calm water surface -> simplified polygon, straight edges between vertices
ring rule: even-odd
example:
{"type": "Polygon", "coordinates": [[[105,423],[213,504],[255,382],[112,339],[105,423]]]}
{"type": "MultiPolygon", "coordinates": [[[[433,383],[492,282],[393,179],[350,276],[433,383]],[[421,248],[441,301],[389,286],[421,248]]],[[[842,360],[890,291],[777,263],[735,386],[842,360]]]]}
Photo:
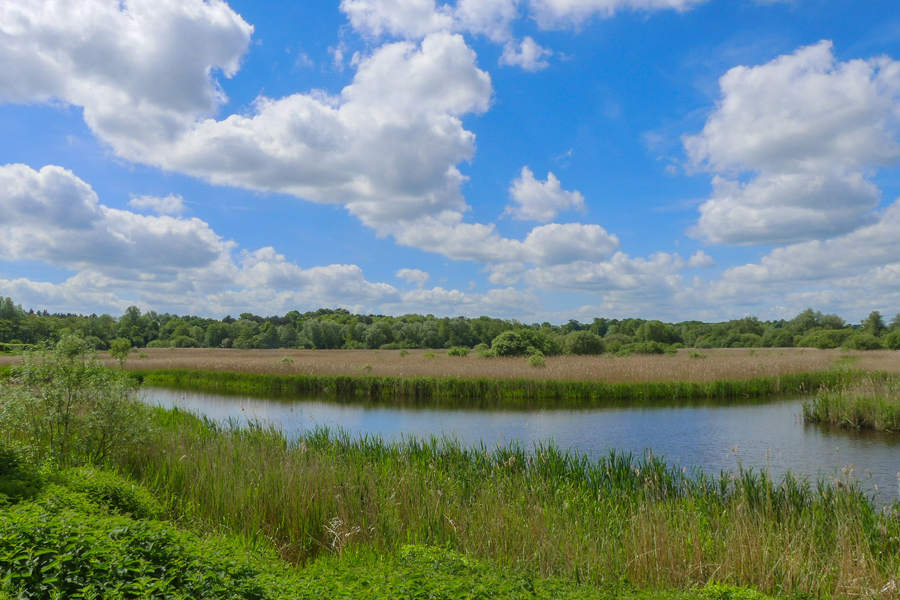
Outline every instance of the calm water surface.
{"type": "Polygon", "coordinates": [[[377,434],[387,439],[449,435],[466,444],[505,444],[515,439],[529,447],[534,442],[553,440],[557,445],[593,456],[603,455],[612,448],[640,453],[648,449],[674,463],[688,467],[695,465],[710,473],[735,469],[739,464],[767,470],[777,478],[787,470],[812,478],[829,477],[849,466],[880,503],[888,503],[897,498],[900,467],[900,435],[864,433],[803,424],[800,398],[672,405],[662,401],[649,407],[614,407],[583,410],[491,410],[416,408],[334,402],[317,399],[268,399],[243,396],[231,396],[149,387],[145,395],[148,403],[185,409],[215,419],[257,420],[277,425],[289,438],[317,426],[340,427],[356,434],[377,434]]]}

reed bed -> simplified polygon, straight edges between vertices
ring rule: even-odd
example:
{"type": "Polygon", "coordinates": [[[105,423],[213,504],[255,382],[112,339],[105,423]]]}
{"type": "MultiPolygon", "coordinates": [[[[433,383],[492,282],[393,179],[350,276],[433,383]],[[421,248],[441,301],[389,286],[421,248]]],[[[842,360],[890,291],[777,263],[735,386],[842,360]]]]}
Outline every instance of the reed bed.
{"type": "Polygon", "coordinates": [[[806,421],[814,423],[825,423],[844,428],[867,429],[885,432],[900,432],[900,379],[897,375],[884,373],[872,373],[854,383],[827,387],[820,391],[813,400],[803,403],[803,414],[806,421]]]}
{"type": "MultiPolygon", "coordinates": [[[[288,375],[373,375],[391,377],[447,377],[477,379],[520,379],[578,381],[602,381],[608,383],[630,383],[674,381],[701,382],[729,379],[744,379],[829,370],[837,365],[855,363],[855,367],[869,371],[878,370],[900,372],[897,354],[890,351],[857,351],[798,349],[714,349],[701,351],[707,358],[692,358],[690,349],[679,350],[676,356],[654,355],[635,355],[627,357],[587,356],[546,356],[546,367],[532,368],[524,358],[481,358],[472,353],[465,357],[451,356],[440,350],[411,350],[404,356],[398,350],[284,350],[186,349],[142,349],[144,358],[134,351],[125,365],[126,369],[141,370],[178,369],[288,375]]],[[[18,357],[0,357],[0,364],[16,364],[18,357]]],[[[113,359],[100,353],[110,366],[116,365],[113,359]]]]}
{"type": "Polygon", "coordinates": [[[788,476],[776,482],[763,473],[745,470],[715,476],[669,467],[662,458],[613,453],[595,462],[545,443],[527,451],[519,445],[466,448],[447,438],[414,439],[390,443],[374,437],[353,438],[342,432],[317,429],[291,443],[276,430],[259,425],[241,429],[212,425],[176,410],[158,412],[162,425],[144,451],[125,460],[122,468],[166,496],[176,514],[193,525],[274,543],[284,558],[299,563],[359,549],[391,553],[408,543],[448,547],[499,564],[596,584],[630,583],[640,588],[687,589],[713,581],[756,588],[769,594],[788,595],[895,597],[900,564],[900,519],[896,508],[880,513],[849,476],[812,483],[788,476]]]}
{"type": "Polygon", "coordinates": [[[475,406],[479,407],[502,406],[506,407],[529,406],[537,401],[546,406],[584,407],[615,401],[706,399],[765,396],[779,394],[810,393],[824,386],[850,382],[862,376],[862,372],[846,370],[819,371],[742,380],[722,380],[699,382],[680,382],[606,383],[599,381],[573,381],[518,379],[475,379],[444,377],[401,377],[255,374],[244,373],[181,370],[135,371],[135,375],[143,384],[229,393],[249,393],[263,395],[327,395],[340,399],[397,402],[421,402],[433,405],[475,406]]]}

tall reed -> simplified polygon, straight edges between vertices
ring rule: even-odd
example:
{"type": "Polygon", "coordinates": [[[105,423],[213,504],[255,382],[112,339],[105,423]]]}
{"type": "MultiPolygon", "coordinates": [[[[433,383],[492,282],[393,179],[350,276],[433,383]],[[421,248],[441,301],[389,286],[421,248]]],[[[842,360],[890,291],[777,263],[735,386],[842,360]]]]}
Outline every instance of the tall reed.
{"type": "Polygon", "coordinates": [[[590,405],[599,401],[655,399],[751,397],[790,393],[811,393],[823,386],[849,383],[861,377],[861,372],[846,370],[820,371],[736,380],[607,383],[599,381],[576,381],[521,379],[473,379],[449,377],[399,377],[320,375],[291,375],[196,371],[195,370],[166,370],[134,372],[134,376],[146,384],[219,391],[270,394],[297,394],[312,393],[348,397],[362,397],[375,400],[392,400],[400,398],[466,400],[476,405],[489,400],[513,404],[531,400],[568,405],[590,405]]]}
{"type": "Polygon", "coordinates": [[[873,373],[860,380],[849,384],[829,386],[820,391],[815,398],[803,404],[803,414],[806,421],[816,423],[826,423],[846,428],[867,429],[888,432],[900,432],[900,377],[893,374],[873,373]]]}
{"type": "Polygon", "coordinates": [[[240,533],[252,540],[271,539],[287,559],[302,562],[360,547],[390,553],[406,543],[448,546],[476,557],[588,582],[613,583],[626,580],[640,587],[684,589],[714,581],[751,586],[776,594],[872,595],[895,584],[900,567],[900,520],[896,508],[880,514],[851,477],[813,483],[788,476],[778,482],[752,469],[714,475],[670,467],[661,458],[612,452],[596,462],[545,443],[528,450],[518,445],[467,448],[448,438],[410,439],[389,443],[377,437],[354,438],[342,431],[316,429],[291,442],[274,429],[258,425],[242,428],[215,425],[175,410],[159,412],[162,426],[144,452],[127,458],[122,468],[165,494],[180,517],[202,526],[240,533]]]}

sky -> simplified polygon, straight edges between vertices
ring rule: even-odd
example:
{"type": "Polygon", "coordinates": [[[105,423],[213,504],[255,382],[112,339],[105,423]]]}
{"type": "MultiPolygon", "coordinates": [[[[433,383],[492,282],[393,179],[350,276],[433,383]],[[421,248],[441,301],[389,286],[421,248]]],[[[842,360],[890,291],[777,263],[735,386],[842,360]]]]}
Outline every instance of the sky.
{"type": "Polygon", "coordinates": [[[890,317],[900,311],[900,12],[896,0],[301,0],[4,0],[0,5],[0,294],[37,311],[122,314],[127,307],[219,318],[244,312],[273,315],[324,307],[379,314],[485,315],[534,322],[633,317],[667,320],[788,319],[809,307],[857,322],[875,309],[890,317]]]}

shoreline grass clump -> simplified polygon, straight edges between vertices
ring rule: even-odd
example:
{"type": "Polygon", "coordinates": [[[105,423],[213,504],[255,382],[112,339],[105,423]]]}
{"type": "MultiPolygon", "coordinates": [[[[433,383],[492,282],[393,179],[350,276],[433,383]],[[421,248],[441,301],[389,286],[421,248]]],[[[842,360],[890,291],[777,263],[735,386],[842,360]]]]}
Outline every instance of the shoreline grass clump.
{"type": "Polygon", "coordinates": [[[867,429],[885,432],[900,432],[900,377],[882,373],[876,373],[849,384],[828,387],[822,390],[811,400],[804,403],[803,414],[805,421],[813,423],[825,423],[844,428],[867,429]]]}
{"type": "MultiPolygon", "coordinates": [[[[146,385],[228,393],[287,394],[318,394],[342,399],[359,398],[371,401],[393,402],[410,399],[441,404],[480,406],[487,402],[497,405],[514,406],[536,402],[551,406],[586,407],[612,400],[685,399],[705,399],[767,396],[780,394],[811,393],[825,386],[848,384],[865,376],[861,371],[841,369],[734,380],[613,383],[594,381],[565,381],[550,379],[473,379],[450,377],[403,377],[360,375],[355,376],[255,374],[251,373],[164,369],[151,371],[131,371],[132,376],[146,385]]],[[[535,369],[532,365],[531,370],[543,372],[551,367],[535,369]]]]}
{"type": "Polygon", "coordinates": [[[900,520],[896,506],[881,513],[852,478],[843,474],[813,483],[787,475],[781,481],[750,469],[716,475],[669,466],[662,458],[613,452],[595,461],[546,443],[527,450],[516,443],[502,447],[465,447],[448,438],[408,439],[396,442],[320,428],[289,441],[277,430],[261,425],[239,428],[213,424],[177,410],[160,411],[161,428],[143,453],[130,456],[122,465],[126,472],[171,499],[179,518],[212,532],[227,531],[270,540],[285,559],[303,565],[322,557],[367,551],[394,556],[404,544],[443,547],[493,564],[603,587],[626,581],[640,589],[691,589],[713,583],[750,587],[775,595],[810,594],[821,597],[875,594],[896,579],[900,566],[900,520]]]}

